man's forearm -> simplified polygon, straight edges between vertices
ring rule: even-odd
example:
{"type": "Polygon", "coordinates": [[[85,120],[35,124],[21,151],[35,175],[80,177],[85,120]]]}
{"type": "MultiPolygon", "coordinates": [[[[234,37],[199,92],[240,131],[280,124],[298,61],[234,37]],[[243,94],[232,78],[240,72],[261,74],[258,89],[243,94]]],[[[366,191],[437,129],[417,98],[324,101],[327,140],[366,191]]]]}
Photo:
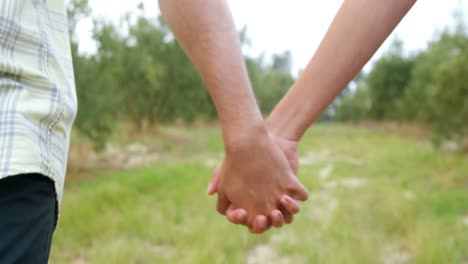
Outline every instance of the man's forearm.
{"type": "Polygon", "coordinates": [[[293,140],[299,140],[308,128],[320,115],[331,102],[359,72],[417,0],[385,0],[381,1],[369,0],[345,0],[332,23],[317,51],[304,72],[274,110],[267,121],[268,128],[275,134],[293,140]]]}
{"type": "Polygon", "coordinates": [[[243,57],[241,53],[240,41],[228,6],[225,0],[159,0],[163,16],[178,40],[198,70],[215,104],[222,124],[225,143],[236,141],[236,137],[242,137],[243,131],[250,131],[263,125],[263,120],[252,91],[243,57]]]}

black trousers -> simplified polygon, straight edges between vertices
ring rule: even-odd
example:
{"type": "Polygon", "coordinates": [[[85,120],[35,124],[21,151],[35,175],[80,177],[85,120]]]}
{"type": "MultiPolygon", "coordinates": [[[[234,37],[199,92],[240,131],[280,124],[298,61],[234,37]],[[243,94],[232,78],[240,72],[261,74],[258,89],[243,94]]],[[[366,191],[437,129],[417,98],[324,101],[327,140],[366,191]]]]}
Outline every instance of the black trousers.
{"type": "Polygon", "coordinates": [[[0,264],[6,264],[15,263],[24,264],[47,263],[48,261],[53,233],[55,229],[57,218],[57,211],[56,196],[53,181],[46,177],[40,174],[26,174],[8,177],[0,180],[0,264]]]}

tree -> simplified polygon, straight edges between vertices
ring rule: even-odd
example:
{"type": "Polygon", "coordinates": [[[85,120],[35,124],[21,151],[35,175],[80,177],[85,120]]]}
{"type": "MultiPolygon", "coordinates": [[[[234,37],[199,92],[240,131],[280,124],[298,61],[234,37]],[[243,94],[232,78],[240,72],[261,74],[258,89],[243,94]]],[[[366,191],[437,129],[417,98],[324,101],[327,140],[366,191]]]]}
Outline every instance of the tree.
{"type": "Polygon", "coordinates": [[[360,120],[364,118],[368,115],[371,103],[369,93],[369,89],[364,84],[360,84],[355,91],[348,94],[342,97],[338,105],[335,110],[334,118],[339,121],[355,121],[360,120]]]}
{"type": "Polygon", "coordinates": [[[387,119],[392,119],[396,120],[401,118],[399,111],[399,102],[407,86],[411,79],[411,74],[414,63],[414,59],[410,57],[404,57],[402,54],[402,46],[401,42],[397,40],[393,44],[389,52],[377,61],[367,78],[366,83],[369,89],[369,94],[371,99],[370,116],[378,120],[387,119]]]}
{"type": "MultiPolygon", "coordinates": [[[[129,13],[121,20],[119,25],[100,19],[94,19],[93,30],[93,37],[97,44],[97,52],[89,56],[78,53],[78,40],[76,35],[72,41],[79,110],[75,125],[79,132],[92,140],[98,148],[102,148],[119,123],[132,123],[137,128],[142,129],[144,124],[154,125],[181,120],[188,122],[201,118],[212,119],[216,117],[216,111],[208,93],[196,70],[161,18],[144,18],[144,5],[139,5],[137,13],[129,13]]],[[[263,63],[263,58],[246,58],[247,66],[252,76],[252,83],[258,94],[258,100],[264,112],[269,112],[294,81],[290,74],[290,53],[286,52],[275,56],[271,65],[263,63]]],[[[73,0],[68,8],[71,20],[71,33],[80,19],[89,17],[91,13],[86,0],[73,0]]],[[[245,27],[241,34],[243,45],[249,44],[245,27]]]]}
{"type": "Polygon", "coordinates": [[[454,33],[447,31],[442,33],[440,37],[429,45],[428,49],[419,55],[412,75],[412,79],[406,92],[403,105],[409,119],[415,120],[429,124],[434,128],[436,142],[440,142],[444,138],[458,139],[467,134],[468,120],[468,88],[467,84],[468,60],[468,38],[465,32],[456,30],[454,33]]]}

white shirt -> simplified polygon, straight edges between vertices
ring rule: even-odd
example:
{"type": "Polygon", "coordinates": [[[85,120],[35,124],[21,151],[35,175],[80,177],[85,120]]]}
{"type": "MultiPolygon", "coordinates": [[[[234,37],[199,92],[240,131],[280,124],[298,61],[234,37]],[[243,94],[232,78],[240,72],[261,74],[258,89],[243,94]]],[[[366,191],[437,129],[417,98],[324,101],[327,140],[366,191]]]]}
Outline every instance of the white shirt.
{"type": "Polygon", "coordinates": [[[0,5],[0,178],[27,173],[40,173],[51,178],[54,182],[58,201],[62,198],[71,128],[77,109],[77,102],[75,88],[65,0],[1,0],[0,5]]]}

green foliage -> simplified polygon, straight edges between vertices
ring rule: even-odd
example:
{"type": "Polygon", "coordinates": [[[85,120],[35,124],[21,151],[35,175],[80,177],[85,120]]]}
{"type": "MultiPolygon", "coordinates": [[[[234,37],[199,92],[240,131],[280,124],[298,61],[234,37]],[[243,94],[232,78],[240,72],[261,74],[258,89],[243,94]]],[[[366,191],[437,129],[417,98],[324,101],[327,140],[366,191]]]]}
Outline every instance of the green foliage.
{"type": "Polygon", "coordinates": [[[447,139],[461,141],[468,133],[468,74],[468,35],[463,26],[458,25],[454,32],[445,31],[424,50],[413,57],[404,56],[402,52],[401,43],[397,42],[388,53],[378,60],[370,72],[358,82],[357,90],[341,98],[336,109],[336,118],[340,120],[374,119],[379,120],[413,121],[427,124],[433,128],[433,137],[435,144],[447,139]]]}
{"type": "Polygon", "coordinates": [[[354,94],[351,96],[343,96],[339,103],[339,106],[335,114],[336,120],[341,121],[355,121],[360,119],[363,117],[368,115],[371,101],[368,88],[362,85],[363,86],[358,87],[354,94]]]}
{"type": "MultiPolygon", "coordinates": [[[[75,35],[72,39],[72,50],[74,61],[79,110],[76,122],[76,128],[95,143],[97,148],[102,148],[118,123],[124,122],[131,123],[138,128],[142,128],[144,124],[154,125],[181,120],[185,122],[191,122],[197,119],[209,120],[216,117],[216,111],[198,73],[161,18],[153,19],[144,17],[144,6],[140,3],[137,14],[129,13],[117,25],[101,19],[94,19],[93,37],[97,44],[97,52],[89,56],[78,53],[78,40],[75,35]]],[[[283,54],[274,55],[271,65],[263,62],[263,58],[246,58],[248,69],[252,76],[252,84],[258,93],[258,100],[263,112],[269,112],[293,82],[290,71],[291,55],[288,51],[283,54]]],[[[79,20],[91,16],[87,0],[73,0],[68,9],[72,35],[79,20]]],[[[248,44],[246,29],[240,32],[242,43],[248,44]]]]}
{"type": "Polygon", "coordinates": [[[411,78],[411,71],[413,67],[413,59],[404,57],[399,47],[400,43],[399,42],[395,42],[391,51],[387,54],[378,60],[374,67],[367,77],[366,84],[369,88],[369,93],[371,101],[370,116],[378,120],[384,119],[398,119],[398,115],[397,106],[399,101],[404,93],[406,87],[411,78]]]}
{"type": "Polygon", "coordinates": [[[468,41],[465,41],[462,48],[464,52],[458,56],[450,58],[444,63],[440,65],[435,73],[435,90],[434,99],[429,103],[434,120],[434,129],[443,136],[450,138],[456,138],[468,134],[468,59],[468,41]]]}
{"type": "Polygon", "coordinates": [[[281,54],[273,55],[273,61],[271,65],[265,64],[262,56],[256,59],[246,58],[246,63],[249,74],[260,108],[263,113],[268,113],[272,111],[275,106],[294,82],[294,78],[290,75],[291,59],[291,55],[288,51],[281,54]]]}
{"type": "Polygon", "coordinates": [[[440,39],[430,44],[428,49],[420,54],[413,72],[412,79],[405,95],[403,106],[408,114],[408,119],[425,122],[431,124],[434,129],[436,138],[450,138],[455,139],[466,134],[468,126],[468,86],[466,86],[467,81],[468,59],[468,37],[464,32],[458,31],[454,33],[445,32],[441,35],[440,39]]]}

